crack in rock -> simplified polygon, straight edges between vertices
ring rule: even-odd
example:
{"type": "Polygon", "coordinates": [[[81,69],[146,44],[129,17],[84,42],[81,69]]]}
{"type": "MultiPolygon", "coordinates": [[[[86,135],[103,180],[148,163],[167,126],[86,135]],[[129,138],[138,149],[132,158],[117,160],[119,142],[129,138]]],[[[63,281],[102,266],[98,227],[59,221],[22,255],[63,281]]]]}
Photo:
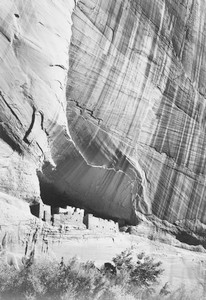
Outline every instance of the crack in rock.
{"type": "Polygon", "coordinates": [[[81,106],[77,100],[68,100],[75,103],[77,108],[80,110],[80,114],[84,117],[86,113],[87,114],[93,118],[94,120],[98,122],[98,125],[101,125],[103,121],[103,119],[99,118],[94,115],[94,110],[88,109],[84,106],[81,106]]]}

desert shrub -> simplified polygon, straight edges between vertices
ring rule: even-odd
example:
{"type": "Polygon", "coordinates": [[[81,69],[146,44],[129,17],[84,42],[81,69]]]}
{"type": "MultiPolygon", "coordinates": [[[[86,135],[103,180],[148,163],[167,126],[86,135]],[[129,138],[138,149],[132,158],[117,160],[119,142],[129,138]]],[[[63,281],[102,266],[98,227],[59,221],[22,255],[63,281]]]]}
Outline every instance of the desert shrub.
{"type": "Polygon", "coordinates": [[[131,249],[127,249],[115,257],[113,261],[118,271],[117,279],[117,283],[122,285],[126,288],[128,292],[136,296],[141,295],[142,298],[147,297],[154,292],[154,288],[159,282],[159,278],[163,271],[164,270],[160,268],[162,263],[160,262],[155,262],[154,259],[148,256],[143,253],[139,254],[135,254],[131,249]]]}
{"type": "Polygon", "coordinates": [[[21,271],[16,270],[12,267],[9,267],[6,265],[0,267],[0,293],[3,299],[16,299],[14,300],[30,299],[35,298],[33,297],[44,295],[46,288],[45,284],[41,280],[42,269],[46,269],[48,266],[47,272],[51,271],[51,266],[47,265],[45,261],[45,264],[34,264],[28,267],[23,268],[21,271]],[[4,270],[4,273],[1,272],[4,270]]]}
{"type": "Polygon", "coordinates": [[[44,261],[40,263],[35,263],[30,266],[26,267],[22,270],[18,271],[11,267],[1,265],[0,270],[0,294],[3,299],[16,300],[31,299],[29,300],[38,299],[38,300],[45,299],[52,299],[56,300],[63,299],[82,299],[80,300],[92,299],[96,296],[100,296],[109,286],[109,281],[91,262],[85,263],[80,263],[73,259],[66,264],[61,265],[61,264],[54,262],[53,263],[44,261]]]}
{"type": "Polygon", "coordinates": [[[81,263],[74,258],[67,263],[61,262],[61,263],[45,261],[40,261],[27,265],[19,271],[4,264],[0,264],[0,300],[78,300],[128,300],[139,299],[140,295],[146,299],[149,299],[144,295],[152,293],[152,286],[158,282],[158,278],[161,274],[160,263],[155,263],[153,259],[143,254],[137,255],[134,261],[131,250],[126,250],[112,259],[118,272],[113,273],[105,272],[105,268],[98,269],[93,262],[81,263]]]}

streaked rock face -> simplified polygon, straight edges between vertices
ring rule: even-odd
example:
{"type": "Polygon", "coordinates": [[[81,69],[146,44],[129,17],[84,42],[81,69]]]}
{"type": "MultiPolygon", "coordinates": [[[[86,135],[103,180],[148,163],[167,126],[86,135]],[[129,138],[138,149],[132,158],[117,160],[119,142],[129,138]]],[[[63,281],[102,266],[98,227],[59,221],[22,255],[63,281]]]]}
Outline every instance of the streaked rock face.
{"type": "Polygon", "coordinates": [[[206,4],[204,0],[153,0],[104,0],[54,1],[45,0],[43,4],[40,0],[23,2],[5,0],[1,3],[0,18],[1,72],[0,76],[1,106],[0,112],[2,145],[1,150],[1,189],[11,193],[17,193],[25,199],[39,196],[38,180],[36,174],[38,169],[42,197],[46,203],[69,203],[78,205],[105,216],[116,218],[123,218],[132,223],[136,223],[138,212],[148,216],[155,216],[163,220],[188,226],[195,231],[202,230],[202,224],[206,224],[205,179],[206,118],[205,101],[205,90],[206,68],[205,45],[206,4]]]}
{"type": "Polygon", "coordinates": [[[70,1],[43,1],[19,1],[3,0],[0,5],[0,124],[0,166],[1,170],[0,183],[1,190],[29,200],[39,197],[39,182],[35,171],[41,167],[43,162],[48,161],[53,164],[50,145],[54,139],[55,133],[59,126],[63,129],[67,126],[65,110],[66,103],[65,96],[65,85],[68,66],[68,50],[71,33],[71,15],[74,4],[70,1]]]}

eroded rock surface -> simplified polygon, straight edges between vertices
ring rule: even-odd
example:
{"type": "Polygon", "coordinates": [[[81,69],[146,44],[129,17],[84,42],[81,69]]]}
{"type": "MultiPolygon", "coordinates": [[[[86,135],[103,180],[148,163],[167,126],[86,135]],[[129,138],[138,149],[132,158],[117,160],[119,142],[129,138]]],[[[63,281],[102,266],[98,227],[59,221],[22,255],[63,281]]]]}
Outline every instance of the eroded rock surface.
{"type": "Polygon", "coordinates": [[[205,231],[205,177],[206,169],[205,149],[206,143],[205,126],[205,79],[206,75],[205,42],[206,6],[205,0],[186,0],[182,1],[166,0],[118,0],[43,1],[13,1],[4,0],[0,5],[0,87],[1,177],[0,185],[2,190],[28,200],[41,196],[46,203],[72,204],[86,208],[103,216],[124,219],[134,224],[138,221],[138,212],[187,227],[201,234],[205,231]]]}
{"type": "Polygon", "coordinates": [[[71,15],[74,4],[70,1],[44,1],[44,4],[40,1],[19,1],[5,0],[0,3],[0,47],[1,51],[0,60],[0,138],[0,157],[1,177],[0,182],[1,190],[29,200],[40,197],[39,184],[35,171],[42,167],[43,162],[48,161],[54,165],[51,155],[51,143],[55,138],[59,126],[63,131],[67,127],[66,114],[65,85],[68,66],[68,51],[71,33],[71,15]]]}

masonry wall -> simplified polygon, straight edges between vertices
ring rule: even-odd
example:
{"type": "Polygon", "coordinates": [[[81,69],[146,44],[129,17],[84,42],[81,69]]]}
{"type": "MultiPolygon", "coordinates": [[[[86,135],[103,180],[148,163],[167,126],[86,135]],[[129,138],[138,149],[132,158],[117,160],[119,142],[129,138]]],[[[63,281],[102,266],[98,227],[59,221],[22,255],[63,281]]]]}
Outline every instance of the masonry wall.
{"type": "Polygon", "coordinates": [[[84,210],[78,208],[70,207],[69,206],[65,208],[59,208],[59,214],[53,214],[52,218],[53,220],[53,225],[63,224],[66,225],[71,225],[85,228],[85,226],[83,223],[84,214],[84,210]]]}
{"type": "Polygon", "coordinates": [[[86,225],[87,229],[94,230],[104,231],[108,233],[111,232],[117,232],[118,230],[118,224],[111,220],[107,220],[99,218],[94,217],[92,214],[87,214],[84,218],[84,224],[86,225]]]}
{"type": "Polygon", "coordinates": [[[48,222],[50,222],[51,218],[51,207],[42,203],[43,202],[38,202],[40,203],[32,204],[30,206],[30,210],[32,214],[38,218],[48,222]]]}
{"type": "Polygon", "coordinates": [[[59,207],[51,207],[42,203],[38,203],[30,206],[32,214],[41,219],[55,226],[65,225],[66,226],[74,226],[80,228],[86,228],[97,231],[102,231],[107,233],[112,232],[117,232],[119,229],[118,224],[111,220],[108,220],[95,217],[91,214],[87,214],[84,217],[84,210],[82,209],[72,207],[68,206],[63,208],[59,207]]]}

